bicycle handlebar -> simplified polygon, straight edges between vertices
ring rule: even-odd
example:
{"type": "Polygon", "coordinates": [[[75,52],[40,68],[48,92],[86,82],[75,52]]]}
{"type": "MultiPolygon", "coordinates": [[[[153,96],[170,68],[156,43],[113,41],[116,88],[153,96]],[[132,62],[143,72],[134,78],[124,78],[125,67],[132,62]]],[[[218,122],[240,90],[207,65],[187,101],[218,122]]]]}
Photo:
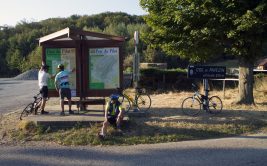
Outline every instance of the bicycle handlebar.
{"type": "Polygon", "coordinates": [[[32,98],[36,98],[41,95],[40,91],[38,94],[37,94],[32,98]]]}
{"type": "Polygon", "coordinates": [[[198,86],[193,83],[192,84],[192,88],[195,92],[196,91],[200,88],[198,86]]]}

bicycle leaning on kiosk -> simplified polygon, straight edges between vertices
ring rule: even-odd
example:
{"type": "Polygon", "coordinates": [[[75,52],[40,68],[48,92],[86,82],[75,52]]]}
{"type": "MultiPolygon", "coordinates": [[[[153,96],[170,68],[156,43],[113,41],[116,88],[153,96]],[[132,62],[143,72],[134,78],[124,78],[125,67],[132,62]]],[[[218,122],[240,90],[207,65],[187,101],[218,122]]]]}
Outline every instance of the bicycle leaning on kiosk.
{"type": "Polygon", "coordinates": [[[135,106],[140,110],[142,111],[146,111],[150,109],[151,105],[151,99],[149,95],[144,88],[136,88],[136,94],[133,99],[133,97],[132,97],[123,90],[119,88],[117,88],[119,96],[120,96],[118,100],[121,102],[122,106],[125,110],[126,113],[130,111],[129,110],[135,106]]]}
{"type": "Polygon", "coordinates": [[[223,107],[223,105],[221,99],[217,96],[212,96],[208,98],[204,95],[199,93],[198,89],[200,89],[194,84],[192,84],[192,88],[194,91],[194,93],[192,97],[188,97],[182,101],[182,109],[183,113],[187,115],[194,116],[198,115],[202,109],[209,113],[213,114],[217,114],[221,112],[223,107]]]}
{"type": "Polygon", "coordinates": [[[33,114],[36,115],[38,111],[40,111],[41,108],[42,98],[40,93],[39,93],[33,97],[34,99],[34,101],[33,102],[28,104],[23,110],[21,113],[20,118],[20,120],[22,120],[24,116],[25,117],[29,115],[29,114],[33,114]]]}

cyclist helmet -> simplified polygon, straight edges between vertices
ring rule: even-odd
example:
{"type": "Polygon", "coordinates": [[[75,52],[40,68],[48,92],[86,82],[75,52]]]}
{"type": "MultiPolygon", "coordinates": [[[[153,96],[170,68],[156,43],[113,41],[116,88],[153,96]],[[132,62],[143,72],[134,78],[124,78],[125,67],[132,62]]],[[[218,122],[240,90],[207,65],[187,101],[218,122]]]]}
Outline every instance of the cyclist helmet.
{"type": "Polygon", "coordinates": [[[59,64],[57,67],[58,69],[63,70],[64,70],[64,65],[63,64],[59,64]]]}
{"type": "Polygon", "coordinates": [[[111,100],[118,100],[119,96],[115,94],[112,94],[110,97],[111,100]]]}

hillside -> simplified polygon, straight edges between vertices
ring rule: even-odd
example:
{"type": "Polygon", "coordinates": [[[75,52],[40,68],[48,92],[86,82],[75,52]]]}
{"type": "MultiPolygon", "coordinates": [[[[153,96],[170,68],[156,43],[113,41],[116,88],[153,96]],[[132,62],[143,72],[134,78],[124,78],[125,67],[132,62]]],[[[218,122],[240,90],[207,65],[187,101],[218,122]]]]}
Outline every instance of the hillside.
{"type": "Polygon", "coordinates": [[[73,15],[67,18],[52,18],[48,19],[38,22],[33,22],[29,23],[24,21],[22,21],[14,27],[6,27],[0,29],[0,39],[1,37],[0,46],[0,77],[10,77],[17,74],[32,68],[39,66],[41,62],[40,57],[41,51],[38,47],[38,38],[68,27],[73,28],[85,30],[105,33],[115,35],[129,37],[126,46],[125,44],[126,55],[127,55],[134,51],[133,40],[133,35],[135,30],[139,30],[141,31],[146,28],[142,16],[130,15],[126,13],[118,12],[110,13],[112,12],[107,12],[99,14],[93,15],[87,16],[89,15],[78,16],[80,15],[73,15]]]}

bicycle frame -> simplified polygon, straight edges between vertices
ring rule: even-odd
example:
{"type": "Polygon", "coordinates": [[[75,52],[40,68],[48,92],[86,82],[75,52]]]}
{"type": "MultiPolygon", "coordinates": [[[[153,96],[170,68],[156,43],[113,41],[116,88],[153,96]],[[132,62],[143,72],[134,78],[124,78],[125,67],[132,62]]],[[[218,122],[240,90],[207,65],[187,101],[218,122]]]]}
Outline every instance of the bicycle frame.
{"type": "Polygon", "coordinates": [[[36,114],[37,114],[37,112],[41,105],[42,99],[42,97],[40,95],[40,93],[38,94],[33,97],[34,99],[34,101],[30,103],[25,107],[20,116],[20,120],[22,120],[22,117],[28,116],[28,115],[33,113],[36,114]]]}
{"type": "Polygon", "coordinates": [[[131,103],[133,105],[137,105],[137,101],[138,95],[139,97],[141,93],[142,95],[143,91],[141,88],[137,88],[136,91],[134,98],[129,95],[125,92],[125,90],[122,91],[122,95],[126,97],[131,103]]]}
{"type": "Polygon", "coordinates": [[[200,102],[201,105],[203,105],[203,110],[208,111],[208,99],[206,98],[207,97],[199,93],[199,91],[195,91],[193,97],[193,101],[197,96],[197,98],[200,102]]]}
{"type": "Polygon", "coordinates": [[[132,104],[136,104],[136,99],[132,98],[131,96],[126,93],[125,94],[125,90],[123,90],[122,95],[128,99],[131,103],[132,104]]]}
{"type": "Polygon", "coordinates": [[[121,97],[119,98],[121,98],[120,102],[122,102],[125,106],[127,111],[129,111],[130,108],[133,108],[133,111],[140,110],[146,111],[147,110],[151,107],[151,100],[150,96],[146,93],[144,89],[140,88],[136,88],[135,91],[134,95],[130,94],[132,93],[127,93],[126,90],[120,89],[122,88],[117,88],[117,92],[121,97]],[[127,100],[124,100],[125,99],[127,100]]]}
{"type": "Polygon", "coordinates": [[[221,112],[223,106],[221,99],[217,96],[213,96],[209,97],[200,93],[197,86],[193,84],[192,83],[192,87],[194,92],[193,96],[185,98],[182,103],[182,111],[186,114],[192,116],[194,116],[198,114],[202,109],[207,112],[213,114],[217,114],[221,112]]]}

